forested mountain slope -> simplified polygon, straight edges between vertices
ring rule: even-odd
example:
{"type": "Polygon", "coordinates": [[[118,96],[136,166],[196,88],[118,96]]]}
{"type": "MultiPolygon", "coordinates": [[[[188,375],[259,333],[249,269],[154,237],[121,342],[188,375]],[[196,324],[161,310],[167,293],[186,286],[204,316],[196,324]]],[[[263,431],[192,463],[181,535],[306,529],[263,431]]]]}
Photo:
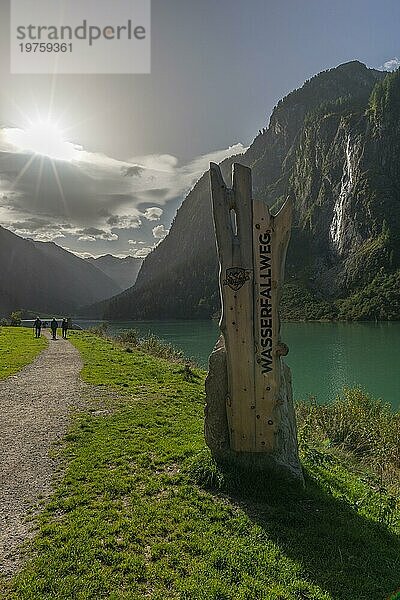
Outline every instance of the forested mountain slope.
{"type": "MultiPolygon", "coordinates": [[[[319,74],[279,102],[272,114],[268,127],[259,134],[245,154],[224,161],[222,168],[228,184],[233,161],[252,167],[254,195],[263,198],[274,212],[289,193],[295,204],[295,219],[287,262],[287,274],[283,302],[283,317],[295,319],[345,318],[358,319],[400,319],[399,275],[400,243],[400,172],[399,168],[400,72],[388,74],[374,70],[354,61],[319,74]]],[[[96,306],[94,312],[109,319],[126,318],[208,318],[219,310],[217,265],[208,176],[206,172],[187,196],[177,214],[168,236],[146,259],[134,287],[106,302],[96,306]]]]}

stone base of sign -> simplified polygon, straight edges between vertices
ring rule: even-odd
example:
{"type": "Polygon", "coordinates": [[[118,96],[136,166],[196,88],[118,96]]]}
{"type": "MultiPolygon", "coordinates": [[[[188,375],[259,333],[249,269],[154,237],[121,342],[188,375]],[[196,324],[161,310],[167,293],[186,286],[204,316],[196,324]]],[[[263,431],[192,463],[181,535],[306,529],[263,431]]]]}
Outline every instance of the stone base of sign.
{"type": "Polygon", "coordinates": [[[296,424],[294,412],[290,369],[281,358],[282,381],[278,404],[276,409],[279,414],[279,428],[276,433],[275,446],[273,452],[238,452],[231,450],[226,409],[226,400],[228,393],[228,382],[226,353],[224,339],[221,335],[209,359],[209,369],[206,381],[205,438],[213,456],[220,465],[231,465],[244,470],[254,472],[268,472],[303,483],[303,475],[298,456],[296,424]]]}

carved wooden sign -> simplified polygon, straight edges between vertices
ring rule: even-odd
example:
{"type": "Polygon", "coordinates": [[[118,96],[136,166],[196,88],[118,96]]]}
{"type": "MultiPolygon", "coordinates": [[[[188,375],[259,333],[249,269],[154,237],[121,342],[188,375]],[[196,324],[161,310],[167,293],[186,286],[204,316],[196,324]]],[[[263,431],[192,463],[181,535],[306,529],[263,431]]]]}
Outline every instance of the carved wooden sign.
{"type": "MultiPolygon", "coordinates": [[[[280,358],[287,353],[287,348],[280,339],[279,305],[286,253],[290,236],[292,209],[290,201],[286,202],[276,216],[271,216],[268,207],[262,200],[252,200],[251,170],[240,164],[233,164],[233,189],[227,188],[218,165],[211,163],[210,170],[213,212],[220,269],[220,288],[222,304],[220,327],[223,338],[227,372],[226,413],[230,449],[237,453],[275,453],[284,463],[286,459],[282,454],[283,445],[290,443],[291,447],[289,462],[296,463],[298,459],[295,422],[291,396],[290,371],[280,358]]],[[[209,382],[215,376],[210,371],[209,382]]],[[[221,352],[221,342],[217,350],[221,352]]],[[[301,470],[298,464],[294,469],[301,470]]]]}

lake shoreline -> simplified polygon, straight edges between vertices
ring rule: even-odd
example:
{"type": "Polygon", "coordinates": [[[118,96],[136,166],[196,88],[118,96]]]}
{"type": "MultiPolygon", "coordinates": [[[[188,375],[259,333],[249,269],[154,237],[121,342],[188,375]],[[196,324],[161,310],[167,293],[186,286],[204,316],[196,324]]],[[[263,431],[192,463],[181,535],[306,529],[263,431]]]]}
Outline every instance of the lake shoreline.
{"type": "MultiPolygon", "coordinates": [[[[289,348],[289,353],[285,359],[292,372],[294,394],[295,400],[304,400],[314,396],[320,404],[330,403],[341,393],[344,387],[360,387],[373,396],[390,403],[396,410],[399,406],[400,375],[397,366],[400,361],[400,322],[303,322],[292,322],[284,321],[282,325],[282,338],[289,348]]],[[[204,369],[208,369],[208,359],[220,334],[218,323],[214,320],[196,320],[190,321],[182,320],[144,321],[118,321],[108,322],[107,334],[114,335],[121,331],[135,329],[140,337],[152,335],[180,350],[184,355],[198,364],[204,369]]],[[[104,321],[76,320],[83,329],[100,326],[104,321]]]]}

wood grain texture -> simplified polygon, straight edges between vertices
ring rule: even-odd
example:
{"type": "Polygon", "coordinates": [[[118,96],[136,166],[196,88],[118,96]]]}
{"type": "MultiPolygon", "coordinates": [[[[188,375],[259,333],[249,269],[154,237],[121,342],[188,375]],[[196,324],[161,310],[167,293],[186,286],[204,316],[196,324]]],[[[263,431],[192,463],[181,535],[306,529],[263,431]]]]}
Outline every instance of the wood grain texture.
{"type": "Polygon", "coordinates": [[[233,189],[227,189],[218,165],[211,163],[210,172],[214,221],[220,267],[220,287],[222,306],[220,325],[226,348],[228,389],[226,407],[231,449],[237,452],[273,452],[276,446],[276,436],[279,429],[279,404],[287,394],[283,389],[281,355],[285,353],[285,347],[280,340],[279,303],[284,271],[284,266],[291,225],[291,205],[287,201],[276,217],[271,216],[266,204],[252,199],[251,169],[237,163],[233,164],[233,189]]]}

